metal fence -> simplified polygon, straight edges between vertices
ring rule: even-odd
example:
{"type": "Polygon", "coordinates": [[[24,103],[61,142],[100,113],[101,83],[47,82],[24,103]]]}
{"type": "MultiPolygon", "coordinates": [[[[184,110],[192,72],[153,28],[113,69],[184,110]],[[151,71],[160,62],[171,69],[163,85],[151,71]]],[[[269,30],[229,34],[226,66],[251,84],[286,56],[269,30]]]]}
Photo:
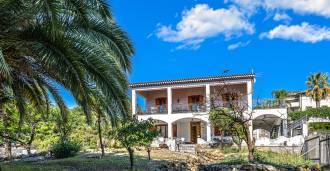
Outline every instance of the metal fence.
{"type": "Polygon", "coordinates": [[[324,165],[330,165],[330,135],[319,135],[305,140],[305,142],[301,152],[305,159],[313,160],[314,161],[324,165]]]}

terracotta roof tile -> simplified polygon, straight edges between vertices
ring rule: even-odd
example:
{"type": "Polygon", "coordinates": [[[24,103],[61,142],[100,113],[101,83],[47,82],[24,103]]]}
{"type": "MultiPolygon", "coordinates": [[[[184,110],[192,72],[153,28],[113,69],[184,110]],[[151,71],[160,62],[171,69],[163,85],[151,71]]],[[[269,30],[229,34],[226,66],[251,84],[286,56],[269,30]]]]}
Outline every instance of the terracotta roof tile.
{"type": "Polygon", "coordinates": [[[130,84],[130,88],[148,87],[155,86],[174,85],[179,84],[198,83],[207,82],[212,82],[223,81],[232,80],[249,79],[253,79],[255,78],[255,74],[253,73],[247,73],[245,74],[230,75],[224,76],[215,76],[207,77],[195,78],[191,78],[172,80],[155,81],[149,82],[142,82],[130,84]]]}

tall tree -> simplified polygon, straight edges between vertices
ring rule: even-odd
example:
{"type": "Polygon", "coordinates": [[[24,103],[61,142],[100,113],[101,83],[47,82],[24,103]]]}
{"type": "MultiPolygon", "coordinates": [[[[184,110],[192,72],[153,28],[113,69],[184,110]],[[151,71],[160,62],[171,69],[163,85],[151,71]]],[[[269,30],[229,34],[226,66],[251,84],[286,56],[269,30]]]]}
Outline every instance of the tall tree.
{"type": "Polygon", "coordinates": [[[19,110],[21,125],[26,111],[25,104],[29,103],[40,109],[49,108],[51,95],[60,109],[63,119],[65,123],[68,109],[58,90],[61,86],[72,94],[78,105],[82,106],[84,112],[89,120],[91,111],[91,98],[93,89],[99,89],[104,101],[111,110],[110,115],[118,114],[125,118],[128,110],[127,99],[127,91],[128,87],[127,74],[131,69],[131,57],[134,52],[132,44],[127,35],[116,23],[105,0],[58,0],[46,1],[24,0],[1,0],[0,5],[0,116],[5,111],[2,109],[8,98],[14,99],[19,110]]]}
{"type": "Polygon", "coordinates": [[[278,89],[280,90],[276,90],[272,91],[272,94],[273,96],[276,100],[278,104],[282,106],[283,105],[285,105],[285,99],[288,95],[288,91],[283,89],[278,89]]]}
{"type": "Polygon", "coordinates": [[[327,98],[330,94],[330,89],[328,81],[328,75],[327,73],[323,73],[319,72],[309,76],[307,82],[307,86],[306,95],[312,97],[312,98],[316,103],[316,107],[320,107],[320,104],[321,100],[327,98]]]}
{"type": "MultiPolygon", "coordinates": [[[[117,24],[113,18],[108,4],[103,0],[60,0],[46,1],[24,0],[2,0],[0,4],[0,91],[7,89],[11,90],[23,117],[25,112],[24,104],[29,102],[37,106],[46,105],[49,100],[50,93],[60,108],[64,118],[67,112],[67,107],[57,89],[60,85],[72,94],[79,105],[83,107],[85,114],[89,117],[91,109],[90,100],[91,91],[96,88],[100,89],[107,103],[120,114],[124,115],[128,109],[127,100],[127,91],[128,87],[127,74],[131,69],[130,57],[134,54],[132,44],[127,35],[117,24]]],[[[3,102],[0,99],[0,107],[3,102]]]]}
{"type": "Polygon", "coordinates": [[[272,91],[272,94],[275,99],[281,100],[285,99],[288,95],[288,92],[286,90],[282,89],[278,90],[276,90],[272,91]]]}

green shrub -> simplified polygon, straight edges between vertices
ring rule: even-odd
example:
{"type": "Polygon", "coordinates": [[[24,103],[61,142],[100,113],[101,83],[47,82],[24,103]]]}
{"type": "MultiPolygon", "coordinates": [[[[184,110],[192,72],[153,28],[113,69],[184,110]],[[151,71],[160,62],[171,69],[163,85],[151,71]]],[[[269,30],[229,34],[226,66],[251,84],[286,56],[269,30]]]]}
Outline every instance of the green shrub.
{"type": "Polygon", "coordinates": [[[315,131],[327,133],[330,133],[330,122],[313,122],[308,124],[310,130],[315,131]]]}
{"type": "Polygon", "coordinates": [[[327,107],[323,106],[325,107],[314,108],[310,108],[304,111],[301,111],[291,112],[288,114],[289,116],[292,120],[296,120],[302,117],[307,116],[308,118],[313,117],[318,117],[325,118],[330,116],[330,107],[327,107]]]}
{"type": "Polygon", "coordinates": [[[52,146],[51,150],[54,157],[57,158],[65,158],[74,156],[76,153],[80,151],[81,147],[82,146],[78,143],[71,141],[66,140],[64,141],[60,141],[52,146]]]}

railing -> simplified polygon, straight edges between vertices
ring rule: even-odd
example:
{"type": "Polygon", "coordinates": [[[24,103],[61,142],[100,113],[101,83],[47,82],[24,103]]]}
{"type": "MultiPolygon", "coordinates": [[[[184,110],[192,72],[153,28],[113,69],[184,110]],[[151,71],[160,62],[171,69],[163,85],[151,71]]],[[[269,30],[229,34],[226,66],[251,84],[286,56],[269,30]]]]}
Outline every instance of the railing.
{"type": "Polygon", "coordinates": [[[161,105],[157,106],[143,106],[145,107],[138,106],[137,109],[137,114],[165,114],[169,113],[167,111],[167,105],[161,105]]]}
{"type": "Polygon", "coordinates": [[[281,100],[267,99],[257,99],[259,100],[255,100],[253,106],[254,109],[268,109],[283,108],[287,108],[287,105],[285,100],[281,100]]]}
{"type": "MultiPolygon", "coordinates": [[[[194,103],[192,104],[173,104],[172,107],[172,113],[187,113],[202,112],[206,112],[206,107],[205,103],[194,103]]],[[[138,106],[137,109],[137,114],[166,114],[168,113],[167,109],[167,105],[163,105],[159,106],[138,106]]]]}
{"type": "Polygon", "coordinates": [[[192,104],[173,104],[172,107],[172,113],[185,113],[202,112],[206,112],[206,105],[203,103],[194,103],[192,104]]]}

